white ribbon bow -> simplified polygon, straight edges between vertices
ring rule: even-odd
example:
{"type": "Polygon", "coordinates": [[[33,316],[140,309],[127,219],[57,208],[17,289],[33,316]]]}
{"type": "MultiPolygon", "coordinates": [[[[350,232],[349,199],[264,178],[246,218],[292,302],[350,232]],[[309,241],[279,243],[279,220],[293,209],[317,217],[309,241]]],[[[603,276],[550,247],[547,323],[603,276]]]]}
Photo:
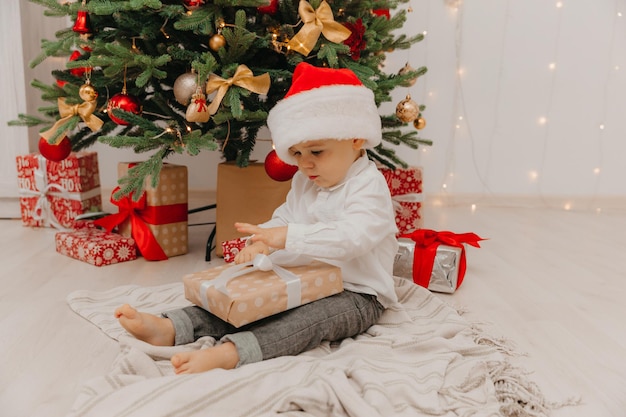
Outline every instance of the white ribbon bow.
{"type": "Polygon", "coordinates": [[[391,197],[394,210],[396,213],[402,211],[402,206],[400,203],[404,202],[409,203],[419,203],[423,201],[423,193],[406,193],[408,194],[396,195],[391,197]]]}
{"type": "Polygon", "coordinates": [[[204,281],[200,287],[200,295],[202,304],[204,308],[210,311],[208,299],[207,290],[212,287],[225,294],[229,295],[227,284],[233,279],[246,274],[257,271],[272,271],[286,283],[287,295],[287,310],[301,305],[301,282],[298,276],[286,269],[272,262],[271,255],[257,254],[252,262],[249,262],[231,266],[218,275],[215,279],[204,281]]]}

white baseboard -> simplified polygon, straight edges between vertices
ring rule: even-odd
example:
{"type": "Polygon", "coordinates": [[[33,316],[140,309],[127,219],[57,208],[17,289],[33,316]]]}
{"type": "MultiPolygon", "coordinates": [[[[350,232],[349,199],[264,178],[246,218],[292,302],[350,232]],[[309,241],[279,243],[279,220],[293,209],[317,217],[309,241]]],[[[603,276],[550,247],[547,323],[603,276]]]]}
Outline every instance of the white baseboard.
{"type": "Polygon", "coordinates": [[[437,195],[425,194],[425,205],[444,207],[468,206],[471,209],[473,205],[477,206],[490,207],[531,208],[552,209],[570,211],[591,211],[595,212],[616,211],[626,211],[626,196],[557,196],[491,195],[479,194],[437,195]]]}

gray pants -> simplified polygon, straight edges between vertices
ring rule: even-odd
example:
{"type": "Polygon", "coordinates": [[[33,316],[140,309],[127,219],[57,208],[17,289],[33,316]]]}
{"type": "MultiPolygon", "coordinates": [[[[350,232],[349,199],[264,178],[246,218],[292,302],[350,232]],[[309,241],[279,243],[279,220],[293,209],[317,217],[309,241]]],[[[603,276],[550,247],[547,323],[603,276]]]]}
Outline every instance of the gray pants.
{"type": "Polygon", "coordinates": [[[237,328],[199,307],[193,306],[167,312],[162,315],[172,320],[176,332],[175,345],[190,343],[204,336],[210,336],[220,341],[230,341],[236,346],[240,359],[237,366],[282,356],[295,355],[318,346],[324,341],[336,341],[362,333],[377,322],[384,309],[375,296],[347,291],[306,304],[298,307],[237,328]]]}

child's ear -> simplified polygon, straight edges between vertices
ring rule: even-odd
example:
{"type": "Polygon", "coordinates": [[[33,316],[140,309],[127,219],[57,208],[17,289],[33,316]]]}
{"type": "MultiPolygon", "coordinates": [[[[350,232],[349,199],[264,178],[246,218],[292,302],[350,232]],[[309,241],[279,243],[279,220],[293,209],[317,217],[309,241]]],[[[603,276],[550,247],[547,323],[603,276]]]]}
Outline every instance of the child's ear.
{"type": "Polygon", "coordinates": [[[365,139],[352,139],[352,146],[354,150],[358,150],[363,148],[365,144],[365,139]]]}

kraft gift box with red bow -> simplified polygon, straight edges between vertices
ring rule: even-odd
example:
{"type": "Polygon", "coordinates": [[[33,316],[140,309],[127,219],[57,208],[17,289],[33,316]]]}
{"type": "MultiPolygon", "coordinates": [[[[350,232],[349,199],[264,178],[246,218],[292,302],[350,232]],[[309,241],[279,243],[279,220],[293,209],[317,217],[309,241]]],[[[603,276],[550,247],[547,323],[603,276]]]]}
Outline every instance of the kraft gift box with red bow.
{"type": "Polygon", "coordinates": [[[23,225],[34,227],[53,227],[59,229],[71,228],[77,216],[92,211],[101,211],[102,204],[97,153],[93,152],[77,152],[69,155],[66,159],[59,162],[48,161],[42,155],[36,154],[21,155],[16,157],[21,216],[23,225]]]}
{"type": "Polygon", "coordinates": [[[280,266],[273,253],[269,256],[258,254],[254,261],[237,265],[227,264],[183,276],[185,296],[188,300],[238,328],[244,325],[287,310],[344,291],[340,268],[318,261],[313,261],[305,265],[286,267],[280,266]]]}
{"type": "Polygon", "coordinates": [[[411,279],[417,284],[434,292],[453,293],[461,286],[465,275],[466,263],[465,244],[480,248],[478,242],[484,239],[473,233],[456,234],[448,231],[437,231],[426,229],[420,229],[407,234],[402,234],[398,240],[399,249],[395,259],[393,272],[395,276],[411,279]]]}
{"type": "MultiPolygon", "coordinates": [[[[169,257],[186,254],[188,250],[188,175],[186,166],[163,164],[157,186],[152,188],[150,176],[145,179],[144,192],[138,201],[134,201],[132,195],[115,198],[118,187],[112,192],[111,203],[118,207],[118,212],[94,221],[98,225],[110,231],[116,228],[121,235],[134,238],[141,256],[148,260],[164,260],[169,257]]],[[[136,163],[119,163],[118,168],[118,176],[123,178],[136,163]]]]}
{"type": "Polygon", "coordinates": [[[398,168],[394,170],[388,168],[378,167],[385,178],[391,194],[395,210],[395,216],[396,224],[399,230],[399,234],[408,233],[423,226],[422,211],[422,203],[423,199],[422,186],[422,169],[417,167],[402,168],[398,168]]]}

